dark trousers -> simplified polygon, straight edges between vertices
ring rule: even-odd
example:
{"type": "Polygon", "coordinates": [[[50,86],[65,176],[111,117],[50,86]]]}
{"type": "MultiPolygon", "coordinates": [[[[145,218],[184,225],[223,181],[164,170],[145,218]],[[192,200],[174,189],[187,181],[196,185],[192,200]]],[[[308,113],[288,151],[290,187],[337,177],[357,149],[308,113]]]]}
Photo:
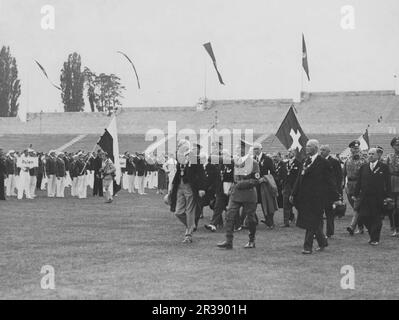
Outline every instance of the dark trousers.
{"type": "Polygon", "coordinates": [[[323,227],[321,222],[319,227],[315,229],[307,229],[305,234],[304,249],[308,251],[312,251],[313,247],[313,242],[315,236],[319,247],[326,247],[328,244],[327,240],[323,232],[323,227]]]}
{"type": "Polygon", "coordinates": [[[362,216],[360,219],[367,229],[370,237],[370,241],[373,242],[378,242],[380,241],[380,237],[382,226],[382,217],[380,216],[362,216]]]}
{"type": "MultiPolygon", "coordinates": [[[[327,237],[334,235],[335,227],[335,222],[334,224],[335,216],[332,207],[333,206],[329,206],[325,209],[326,223],[326,233],[327,237]]],[[[324,230],[324,224],[322,220],[322,227],[324,230]]]]}
{"type": "Polygon", "coordinates": [[[118,185],[114,179],[113,184],[113,196],[114,196],[122,189],[121,184],[118,185]]]}
{"type": "Polygon", "coordinates": [[[216,194],[215,205],[213,212],[213,213],[210,224],[214,226],[223,226],[223,212],[225,211],[228,204],[229,197],[223,193],[219,193],[221,194],[216,194]]]}
{"type": "Polygon", "coordinates": [[[393,194],[393,198],[395,202],[394,205],[394,209],[390,212],[389,216],[390,224],[391,229],[394,230],[399,231],[399,211],[398,204],[399,206],[398,199],[398,194],[394,193],[396,194],[393,194]]]}
{"type": "Polygon", "coordinates": [[[97,177],[97,174],[95,174],[93,190],[93,196],[99,195],[99,197],[103,197],[103,180],[101,178],[97,177]]]}
{"type": "Polygon", "coordinates": [[[256,213],[257,203],[249,202],[237,202],[230,199],[229,201],[228,210],[226,216],[226,241],[232,244],[234,235],[234,227],[236,216],[239,215],[239,211],[242,206],[243,210],[243,213],[246,217],[248,226],[249,234],[249,241],[255,241],[256,227],[257,224],[256,219],[256,213]]]}
{"type": "Polygon", "coordinates": [[[43,174],[38,174],[37,176],[36,189],[39,190],[41,189],[42,180],[43,178],[43,174]]]}
{"type": "Polygon", "coordinates": [[[293,211],[293,206],[290,202],[289,199],[290,195],[288,194],[283,194],[283,211],[284,223],[285,225],[289,225],[290,221],[293,221],[295,217],[293,211]]]}
{"type": "Polygon", "coordinates": [[[4,181],[4,177],[0,177],[0,200],[5,200],[5,190],[4,181]]]}

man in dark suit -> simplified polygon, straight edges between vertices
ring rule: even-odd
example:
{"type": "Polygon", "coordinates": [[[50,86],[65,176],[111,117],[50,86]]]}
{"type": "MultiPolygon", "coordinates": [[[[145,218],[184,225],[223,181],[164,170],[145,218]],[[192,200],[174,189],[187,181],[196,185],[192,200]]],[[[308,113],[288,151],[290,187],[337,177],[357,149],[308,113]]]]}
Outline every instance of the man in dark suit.
{"type": "Polygon", "coordinates": [[[307,157],[302,166],[301,172],[295,184],[293,192],[291,197],[291,201],[298,210],[297,226],[306,230],[303,254],[312,254],[313,240],[315,236],[319,246],[317,251],[321,251],[329,245],[323,232],[322,223],[323,215],[327,201],[333,200],[338,202],[340,196],[335,184],[328,161],[319,155],[318,156],[319,144],[318,140],[308,140],[306,147],[306,151],[307,157]]]}
{"type": "Polygon", "coordinates": [[[94,181],[93,192],[93,196],[96,196],[103,197],[103,181],[101,177],[100,170],[102,167],[103,162],[101,154],[101,150],[98,150],[97,153],[96,157],[91,159],[91,162],[92,168],[94,172],[94,181]]]}
{"type": "Polygon", "coordinates": [[[176,217],[186,226],[186,231],[183,243],[192,243],[192,234],[195,228],[195,219],[199,198],[201,198],[205,195],[206,181],[204,170],[204,166],[198,161],[197,154],[197,150],[191,149],[191,146],[188,140],[179,141],[177,156],[178,160],[176,173],[172,183],[171,202],[171,211],[175,213],[176,217]]]}
{"type": "Polygon", "coordinates": [[[359,200],[359,218],[364,224],[368,230],[370,237],[369,244],[374,246],[379,244],[382,225],[384,200],[388,198],[391,191],[389,169],[387,165],[378,160],[379,156],[378,152],[376,148],[371,148],[368,153],[369,163],[364,164],[360,169],[359,179],[356,185],[354,197],[359,200]]]}
{"type": "Polygon", "coordinates": [[[288,155],[289,159],[286,165],[285,176],[283,177],[282,186],[283,201],[284,223],[283,227],[289,227],[291,222],[295,221],[295,216],[293,212],[293,206],[289,199],[291,195],[296,181],[300,172],[301,165],[300,161],[296,157],[296,149],[288,149],[288,155]]]}
{"type": "Polygon", "coordinates": [[[0,200],[5,200],[5,192],[4,181],[6,173],[5,159],[3,151],[4,150],[0,148],[0,200]]]}
{"type": "MultiPolygon", "coordinates": [[[[266,198],[266,194],[261,191],[266,189],[262,187],[259,183],[256,188],[257,190],[257,197],[258,201],[261,205],[264,218],[261,222],[267,225],[271,229],[273,229],[275,225],[274,222],[274,214],[278,209],[277,202],[277,198],[271,195],[266,198]]],[[[254,159],[258,162],[260,171],[260,176],[263,177],[270,175],[272,175],[276,181],[276,176],[275,167],[272,159],[262,152],[262,145],[259,143],[254,143],[253,149],[254,155],[254,159]]],[[[264,185],[268,182],[263,182],[264,185]]]]}
{"type": "MultiPolygon", "coordinates": [[[[329,145],[322,145],[320,148],[320,154],[323,158],[327,160],[330,166],[330,169],[332,173],[335,184],[339,193],[342,199],[343,174],[342,168],[340,162],[336,159],[330,156],[331,151],[329,145]]],[[[327,201],[325,210],[326,222],[326,234],[327,238],[333,237],[335,228],[334,223],[334,219],[335,217],[333,207],[333,201],[327,201]]]]}

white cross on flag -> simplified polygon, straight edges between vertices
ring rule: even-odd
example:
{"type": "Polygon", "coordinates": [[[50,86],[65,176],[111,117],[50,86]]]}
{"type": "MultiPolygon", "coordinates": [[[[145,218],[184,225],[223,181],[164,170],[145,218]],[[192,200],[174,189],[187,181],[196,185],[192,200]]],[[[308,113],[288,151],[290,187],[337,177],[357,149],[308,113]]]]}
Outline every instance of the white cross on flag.
{"type": "Polygon", "coordinates": [[[288,112],[276,134],[276,136],[279,140],[284,146],[287,150],[291,148],[297,149],[297,156],[298,160],[302,160],[305,156],[305,147],[308,140],[299,123],[295,115],[294,109],[292,105],[288,112]]]}

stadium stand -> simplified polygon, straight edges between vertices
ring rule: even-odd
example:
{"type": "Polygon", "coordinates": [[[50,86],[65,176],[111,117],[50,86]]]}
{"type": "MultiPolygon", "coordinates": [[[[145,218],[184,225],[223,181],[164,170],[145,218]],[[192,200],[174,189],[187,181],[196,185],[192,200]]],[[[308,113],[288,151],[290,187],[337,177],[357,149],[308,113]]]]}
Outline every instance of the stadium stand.
{"type": "MultiPolygon", "coordinates": [[[[126,150],[143,151],[151,142],[143,140],[145,133],[150,129],[157,128],[167,132],[168,121],[176,121],[177,129],[190,128],[197,131],[208,128],[214,123],[216,111],[218,118],[218,129],[226,128],[233,129],[252,129],[269,152],[285,150],[274,136],[289,107],[294,103],[288,99],[278,100],[229,100],[209,101],[206,109],[198,112],[196,107],[169,107],[123,108],[118,115],[118,128],[121,152],[126,150]]],[[[377,144],[389,149],[389,141],[396,133],[399,116],[399,98],[394,91],[362,91],[360,92],[334,92],[302,93],[302,102],[295,105],[299,121],[308,138],[317,138],[323,143],[329,143],[333,153],[341,152],[347,145],[348,141],[359,137],[370,124],[369,131],[371,144],[377,144]]],[[[22,149],[31,144],[38,150],[46,151],[60,147],[80,135],[86,136],[65,150],[68,151],[91,150],[111,119],[107,115],[100,113],[59,113],[29,113],[27,123],[22,123],[16,118],[0,118],[0,146],[6,150],[11,148],[22,149]]]]}

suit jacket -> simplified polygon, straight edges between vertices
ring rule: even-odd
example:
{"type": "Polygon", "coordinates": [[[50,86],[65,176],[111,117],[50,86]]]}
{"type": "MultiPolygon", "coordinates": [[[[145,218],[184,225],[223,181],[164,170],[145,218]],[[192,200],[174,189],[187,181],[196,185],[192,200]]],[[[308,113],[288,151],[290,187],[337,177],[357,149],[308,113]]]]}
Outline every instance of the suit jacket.
{"type": "Polygon", "coordinates": [[[6,174],[8,175],[12,175],[16,174],[16,163],[14,159],[14,158],[7,157],[5,161],[6,170],[6,174]]]}
{"type": "Polygon", "coordinates": [[[48,157],[46,160],[46,176],[55,175],[56,171],[56,159],[51,157],[48,157]]]}
{"type": "Polygon", "coordinates": [[[341,195],[342,195],[343,176],[343,172],[340,161],[330,156],[328,159],[327,159],[330,165],[335,183],[336,183],[337,188],[341,195]]]}
{"type": "Polygon", "coordinates": [[[289,196],[290,196],[294,188],[294,186],[300,172],[302,165],[300,161],[298,159],[294,158],[294,159],[291,163],[289,160],[286,164],[286,175],[285,179],[283,183],[283,194],[289,196]]]}
{"type": "Polygon", "coordinates": [[[384,199],[388,197],[391,191],[391,188],[389,172],[389,167],[385,164],[379,161],[378,161],[373,171],[371,171],[369,163],[365,164],[360,168],[359,177],[355,189],[355,196],[360,198],[359,204],[360,206],[359,214],[362,216],[379,216],[383,214],[383,205],[384,199]]]}
{"type": "Polygon", "coordinates": [[[57,178],[62,178],[66,176],[66,169],[64,160],[57,158],[56,161],[56,172],[55,174],[57,178]]]}
{"type": "Polygon", "coordinates": [[[335,201],[339,199],[340,195],[335,184],[329,162],[325,159],[318,155],[312,164],[307,168],[302,164],[300,173],[296,181],[292,195],[294,198],[294,204],[298,211],[297,226],[304,229],[317,229],[321,223],[325,207],[329,201],[335,201]]]}
{"type": "Polygon", "coordinates": [[[191,187],[194,195],[194,199],[197,203],[199,198],[198,191],[201,190],[206,191],[206,178],[204,170],[204,166],[198,160],[197,164],[186,165],[181,171],[181,164],[177,162],[177,170],[174,177],[172,190],[171,197],[171,211],[175,213],[177,198],[177,194],[178,188],[182,180],[184,183],[188,183],[191,187]],[[180,174],[183,169],[183,176],[180,174]]]}
{"type": "Polygon", "coordinates": [[[263,152],[258,162],[259,164],[260,176],[262,177],[268,174],[270,174],[274,176],[276,179],[276,176],[275,167],[272,159],[264,154],[263,152]]]}

